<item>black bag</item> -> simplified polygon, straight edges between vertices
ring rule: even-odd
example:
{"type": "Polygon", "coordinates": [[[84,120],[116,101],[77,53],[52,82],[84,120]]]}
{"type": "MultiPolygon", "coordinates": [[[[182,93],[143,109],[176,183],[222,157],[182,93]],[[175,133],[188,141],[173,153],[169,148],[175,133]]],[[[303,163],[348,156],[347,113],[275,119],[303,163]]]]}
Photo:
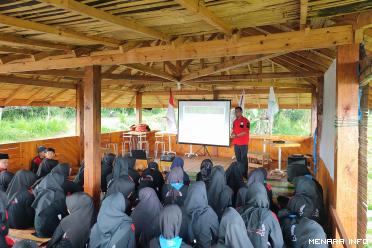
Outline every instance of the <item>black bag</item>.
{"type": "Polygon", "coordinates": [[[291,155],[288,157],[287,164],[287,172],[288,182],[292,182],[294,178],[301,176],[308,175],[310,175],[311,174],[308,168],[309,162],[308,164],[307,158],[303,155],[291,155]]]}
{"type": "Polygon", "coordinates": [[[174,162],[173,161],[175,158],[175,154],[171,153],[167,154],[165,154],[160,157],[160,161],[170,162],[174,162]]]}

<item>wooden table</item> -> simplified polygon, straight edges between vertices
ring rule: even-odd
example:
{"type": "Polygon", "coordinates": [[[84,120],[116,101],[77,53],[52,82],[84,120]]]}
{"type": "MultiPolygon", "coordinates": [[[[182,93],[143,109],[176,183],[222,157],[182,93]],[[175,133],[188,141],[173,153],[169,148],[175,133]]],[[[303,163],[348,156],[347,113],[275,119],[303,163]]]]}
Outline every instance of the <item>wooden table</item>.
{"type": "Polygon", "coordinates": [[[168,151],[164,151],[167,153],[172,153],[176,154],[176,152],[172,151],[171,144],[171,137],[173,137],[177,136],[177,133],[165,131],[161,131],[156,133],[162,134],[166,136],[168,136],[168,151]]]}
{"type": "Polygon", "coordinates": [[[288,148],[299,147],[302,145],[299,143],[294,142],[286,141],[283,143],[276,143],[272,141],[271,140],[270,145],[273,147],[278,149],[278,168],[277,170],[281,172],[281,162],[282,152],[282,148],[288,148]]]}

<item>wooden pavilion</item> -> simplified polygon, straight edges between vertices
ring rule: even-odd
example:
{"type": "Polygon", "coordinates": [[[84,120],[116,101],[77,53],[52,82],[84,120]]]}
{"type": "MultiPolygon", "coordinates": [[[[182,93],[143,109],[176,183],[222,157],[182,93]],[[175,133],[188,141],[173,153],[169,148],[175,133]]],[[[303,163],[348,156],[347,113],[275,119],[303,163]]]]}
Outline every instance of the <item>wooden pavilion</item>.
{"type": "MultiPolygon", "coordinates": [[[[126,1],[122,0],[4,0],[0,2],[0,106],[68,106],[77,108],[77,136],[73,141],[64,139],[75,156],[74,161],[84,158],[86,166],[85,175],[85,190],[97,199],[100,189],[100,107],[120,107],[137,108],[137,121],[141,123],[141,108],[167,107],[170,88],[177,99],[231,99],[236,106],[236,96],[244,90],[247,95],[246,108],[266,108],[269,87],[274,86],[280,108],[312,109],[312,135],[318,126],[317,141],[322,139],[323,104],[324,74],[332,63],[336,61],[336,127],[333,181],[326,166],[320,158],[317,177],[323,186],[332,219],[334,237],[363,238],[366,232],[366,188],[366,121],[359,125],[354,123],[358,118],[358,109],[363,109],[366,116],[372,105],[372,98],[369,94],[371,75],[372,35],[372,2],[368,0],[245,0],[241,1],[151,0],[126,1]],[[363,88],[362,101],[359,101],[359,88],[363,88]]],[[[23,154],[34,146],[24,144],[17,146],[19,163],[13,170],[25,167],[28,157],[23,154]]],[[[306,145],[311,154],[311,142],[306,145]]]]}

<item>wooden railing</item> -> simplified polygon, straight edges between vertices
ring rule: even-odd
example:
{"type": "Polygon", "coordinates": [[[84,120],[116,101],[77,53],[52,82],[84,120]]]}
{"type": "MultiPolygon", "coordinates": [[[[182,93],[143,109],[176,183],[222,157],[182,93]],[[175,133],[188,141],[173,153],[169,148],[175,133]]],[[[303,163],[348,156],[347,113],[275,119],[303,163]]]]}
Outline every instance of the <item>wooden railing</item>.
{"type": "Polygon", "coordinates": [[[336,209],[331,206],[330,207],[330,212],[329,210],[332,220],[332,224],[333,222],[335,226],[338,233],[339,233],[341,240],[342,238],[345,242],[343,243],[343,247],[346,248],[351,248],[351,245],[349,244],[347,235],[345,230],[341,222],[341,221],[338,216],[336,209]]]}

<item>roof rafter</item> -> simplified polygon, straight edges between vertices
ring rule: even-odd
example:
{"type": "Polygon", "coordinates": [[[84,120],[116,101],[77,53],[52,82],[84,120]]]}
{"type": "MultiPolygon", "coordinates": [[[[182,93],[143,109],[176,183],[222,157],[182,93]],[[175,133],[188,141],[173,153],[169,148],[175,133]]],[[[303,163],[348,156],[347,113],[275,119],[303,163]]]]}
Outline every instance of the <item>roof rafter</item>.
{"type": "Polygon", "coordinates": [[[300,0],[300,30],[301,30],[305,29],[307,20],[308,6],[308,0],[300,0]]]}
{"type": "Polygon", "coordinates": [[[143,34],[147,36],[164,40],[168,40],[170,38],[166,34],[151,28],[142,25],[133,21],[127,20],[123,18],[110,14],[106,12],[79,2],[72,0],[39,0],[42,2],[46,3],[69,10],[71,10],[80,14],[93,18],[106,22],[119,26],[122,28],[143,34]]]}
{"type": "Polygon", "coordinates": [[[10,76],[0,75],[0,83],[16,84],[23,85],[28,85],[44,87],[56,88],[75,89],[76,85],[69,83],[61,83],[53,82],[45,80],[29,78],[22,77],[10,76]]]}
{"type": "Polygon", "coordinates": [[[35,22],[9,16],[0,14],[0,23],[5,24],[11,26],[47,33],[70,38],[77,39],[89,42],[93,44],[103,44],[109,46],[113,46],[115,47],[120,45],[121,41],[109,38],[92,35],[87,35],[71,30],[64,28],[53,26],[35,22]]]}
{"type": "Polygon", "coordinates": [[[178,79],[172,75],[162,71],[140,64],[126,64],[125,66],[129,68],[144,72],[145,73],[165,79],[170,81],[177,82],[178,82],[178,79]]]}
{"type": "Polygon", "coordinates": [[[232,27],[227,23],[213,13],[206,7],[203,5],[201,5],[199,1],[195,0],[177,0],[175,1],[188,10],[200,16],[203,20],[227,34],[231,34],[232,32],[232,27]]]}

